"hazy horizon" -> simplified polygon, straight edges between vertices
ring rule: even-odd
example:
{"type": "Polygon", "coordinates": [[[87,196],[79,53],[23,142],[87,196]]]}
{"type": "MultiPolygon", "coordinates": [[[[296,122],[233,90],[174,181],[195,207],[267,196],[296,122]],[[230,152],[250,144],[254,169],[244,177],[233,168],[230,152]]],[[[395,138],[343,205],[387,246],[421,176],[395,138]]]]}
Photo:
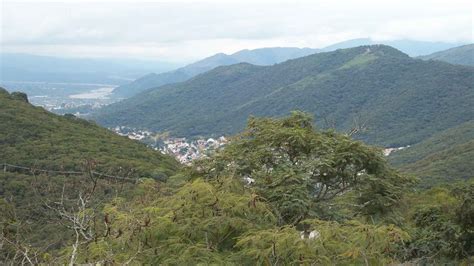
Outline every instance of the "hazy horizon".
{"type": "MultiPolygon", "coordinates": [[[[184,60],[162,60],[156,57],[126,57],[120,57],[120,55],[114,56],[81,56],[81,54],[76,54],[74,53],[62,55],[52,54],[47,53],[45,54],[41,53],[23,52],[8,52],[0,51],[0,54],[17,55],[35,56],[42,57],[48,57],[62,59],[74,59],[81,60],[79,59],[91,60],[106,61],[108,60],[113,61],[115,60],[124,62],[128,61],[139,62],[141,61],[146,62],[150,62],[170,64],[176,67],[182,66],[193,63],[199,60],[221,53],[229,55],[242,51],[247,50],[253,50],[269,48],[298,48],[303,49],[307,48],[312,49],[324,49],[325,47],[340,43],[347,41],[352,41],[356,40],[369,39],[367,38],[359,38],[355,39],[351,39],[321,47],[312,47],[282,46],[261,47],[249,48],[245,48],[231,52],[226,52],[228,53],[218,51],[211,54],[205,55],[201,58],[195,58],[184,60]]],[[[435,43],[452,44],[458,46],[473,44],[469,42],[432,42],[435,43]]],[[[389,41],[406,41],[429,42],[424,40],[402,39],[398,40],[386,40],[389,41]]]]}
{"type": "Polygon", "coordinates": [[[298,2],[292,3],[285,1],[275,2],[261,1],[251,2],[247,1],[222,3],[211,1],[198,3],[194,1],[180,2],[153,1],[139,2],[122,1],[114,3],[107,1],[33,2],[7,0],[1,3],[1,53],[17,53],[74,58],[126,58],[181,63],[188,63],[218,53],[230,54],[240,50],[268,47],[299,47],[320,48],[342,41],[361,38],[370,38],[375,41],[398,40],[410,40],[464,44],[473,42],[472,7],[471,1],[419,1],[415,2],[403,1],[347,1],[343,5],[329,1],[298,2]]]}

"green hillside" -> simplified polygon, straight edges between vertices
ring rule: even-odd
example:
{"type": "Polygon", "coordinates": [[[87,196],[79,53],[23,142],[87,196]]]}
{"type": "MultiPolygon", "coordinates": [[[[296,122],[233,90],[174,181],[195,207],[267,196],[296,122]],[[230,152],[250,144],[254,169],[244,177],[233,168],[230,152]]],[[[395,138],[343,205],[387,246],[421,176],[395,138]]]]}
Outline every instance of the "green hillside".
{"type": "Polygon", "coordinates": [[[474,176],[474,161],[471,159],[474,158],[474,121],[472,120],[457,126],[446,130],[436,134],[429,138],[409,148],[392,153],[389,158],[390,162],[395,166],[399,167],[403,172],[414,174],[422,179],[425,186],[431,186],[440,181],[450,181],[466,179],[470,178],[474,176]]]}
{"type": "Polygon", "coordinates": [[[33,106],[27,102],[26,95],[18,93],[10,94],[0,87],[0,122],[1,126],[0,137],[0,163],[50,169],[51,170],[81,170],[85,160],[95,160],[99,171],[136,177],[147,176],[165,177],[173,174],[177,167],[177,162],[172,158],[149,149],[143,144],[118,135],[87,121],[70,116],[59,116],[48,112],[42,108],[33,106]]]}
{"type": "Polygon", "coordinates": [[[438,52],[428,55],[420,57],[421,59],[426,60],[437,60],[447,62],[453,64],[472,66],[474,66],[474,44],[467,45],[461,46],[438,52]]]}
{"type": "MultiPolygon", "coordinates": [[[[250,118],[245,130],[222,149],[201,160],[164,182],[145,178],[133,184],[111,183],[101,179],[96,183],[86,176],[37,176],[0,171],[0,265],[31,265],[193,265],[197,264],[228,265],[388,265],[418,263],[424,265],[468,265],[474,253],[472,228],[474,189],[472,180],[424,190],[417,189],[414,178],[399,173],[390,166],[379,149],[330,130],[317,129],[310,114],[293,111],[289,116],[278,118],[250,118]]],[[[20,113],[29,108],[21,94],[8,95],[2,91],[2,103],[16,106],[20,113]]],[[[122,150],[132,160],[136,159],[122,150]]]]}
{"type": "Polygon", "coordinates": [[[373,45],[316,54],[270,66],[256,66],[248,64],[239,64],[218,68],[181,83],[150,90],[131,98],[104,108],[93,117],[101,124],[108,126],[123,125],[170,132],[175,136],[223,135],[236,133],[242,130],[249,116],[280,116],[292,110],[303,110],[314,114],[318,121],[326,121],[340,130],[349,130],[357,119],[368,130],[357,137],[370,143],[386,146],[405,146],[419,142],[435,133],[461,124],[474,117],[474,111],[471,107],[474,100],[474,68],[457,66],[441,62],[414,59],[389,46],[373,45]]]}
{"type": "Polygon", "coordinates": [[[225,66],[235,64],[241,62],[245,62],[257,65],[270,65],[282,62],[287,60],[312,54],[318,51],[316,49],[287,47],[274,47],[272,48],[263,48],[251,50],[242,50],[232,54],[219,53],[175,70],[159,74],[148,74],[128,84],[117,87],[113,92],[113,97],[123,98],[127,98],[149,89],[165,85],[184,81],[219,66],[225,66]]]}
{"type": "Polygon", "coordinates": [[[130,83],[119,86],[114,91],[113,96],[120,98],[127,98],[149,89],[165,85],[184,81],[199,74],[210,70],[218,66],[224,66],[244,62],[257,65],[271,65],[292,59],[305,56],[323,51],[327,52],[345,48],[351,48],[364,45],[369,45],[382,44],[391,46],[396,48],[411,56],[417,56],[424,55],[451,48],[460,44],[436,42],[428,42],[409,40],[375,41],[367,38],[343,41],[320,49],[305,48],[283,47],[264,48],[249,50],[242,50],[229,55],[221,53],[214,55],[173,71],[158,74],[152,73],[139,78],[130,83]]]}
{"type": "Polygon", "coordinates": [[[98,222],[105,218],[97,214],[98,209],[118,195],[127,195],[133,189],[138,178],[147,177],[162,181],[175,174],[180,167],[176,160],[148,148],[143,144],[118,135],[97,125],[70,115],[60,116],[48,112],[42,108],[29,104],[25,93],[9,93],[0,87],[0,164],[2,168],[0,172],[0,264],[24,264],[27,257],[34,264],[66,264],[50,260],[61,255],[61,249],[74,241],[74,231],[70,221],[87,221],[93,213],[98,222]]]}

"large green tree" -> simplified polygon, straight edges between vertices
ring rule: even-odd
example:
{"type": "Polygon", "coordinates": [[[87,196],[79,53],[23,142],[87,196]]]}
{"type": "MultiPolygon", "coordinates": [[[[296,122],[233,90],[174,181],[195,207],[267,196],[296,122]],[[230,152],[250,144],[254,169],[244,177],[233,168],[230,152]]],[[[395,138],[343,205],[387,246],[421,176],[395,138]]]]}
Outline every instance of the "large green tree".
{"type": "Polygon", "coordinates": [[[413,180],[400,175],[389,166],[383,157],[381,150],[353,140],[349,136],[330,131],[317,130],[312,122],[313,118],[307,113],[296,111],[289,116],[281,118],[250,118],[247,128],[244,132],[236,136],[226,148],[211,158],[197,163],[197,175],[203,175],[208,179],[217,179],[224,177],[231,177],[247,181],[253,191],[271,204],[280,224],[297,224],[303,219],[318,215],[315,211],[321,208],[324,203],[332,200],[341,195],[353,195],[353,207],[356,212],[373,216],[389,212],[392,206],[397,203],[405,187],[413,180]]]}

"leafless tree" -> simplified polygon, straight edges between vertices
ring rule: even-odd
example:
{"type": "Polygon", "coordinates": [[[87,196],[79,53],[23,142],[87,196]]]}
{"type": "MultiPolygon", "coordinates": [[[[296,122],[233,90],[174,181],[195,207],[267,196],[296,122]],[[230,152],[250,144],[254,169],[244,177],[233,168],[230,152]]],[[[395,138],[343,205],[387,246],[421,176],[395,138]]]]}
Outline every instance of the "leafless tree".
{"type": "MultiPolygon", "coordinates": [[[[134,171],[120,168],[119,172],[123,176],[116,176],[109,172],[95,172],[97,162],[93,160],[85,160],[82,171],[65,171],[61,167],[61,171],[41,169],[35,165],[31,167],[19,166],[12,166],[34,177],[30,185],[35,195],[35,210],[39,210],[40,219],[49,223],[58,223],[72,232],[72,238],[66,240],[71,241],[71,251],[67,258],[69,265],[75,264],[79,256],[81,247],[101,237],[109,237],[111,230],[111,221],[107,214],[103,214],[99,211],[105,200],[111,197],[117,197],[123,190],[125,184],[136,184],[136,179],[129,177],[134,171]],[[105,195],[98,195],[102,188],[105,195]],[[103,218],[103,224],[97,222],[103,218]],[[47,211],[41,212],[41,208],[47,211]]],[[[41,246],[36,245],[28,239],[28,230],[32,230],[32,220],[38,219],[38,213],[29,211],[17,217],[16,213],[11,214],[11,222],[7,230],[0,231],[0,254],[4,257],[0,257],[0,264],[37,264],[44,263],[43,254],[46,254],[51,246],[59,244],[65,239],[51,242],[55,243],[41,243],[41,246]],[[2,254],[2,250],[7,252],[2,254]]]]}
{"type": "Polygon", "coordinates": [[[93,196],[96,190],[99,178],[94,175],[95,162],[92,160],[87,160],[85,164],[85,168],[90,184],[88,188],[77,191],[77,197],[69,198],[65,195],[65,183],[63,186],[60,200],[51,202],[45,201],[45,206],[57,214],[64,221],[67,228],[73,230],[74,234],[74,240],[72,245],[72,249],[69,261],[69,265],[74,265],[77,258],[79,246],[90,242],[94,240],[96,232],[95,233],[96,207],[92,205],[93,196]]]}
{"type": "Polygon", "coordinates": [[[364,119],[362,115],[360,113],[355,116],[353,116],[352,120],[352,126],[348,133],[346,134],[349,136],[353,136],[353,135],[367,131],[367,119],[364,119]]]}
{"type": "MultiPolygon", "coordinates": [[[[351,129],[346,132],[346,135],[351,136],[353,136],[359,133],[362,133],[367,131],[368,130],[367,125],[368,120],[364,118],[362,114],[359,113],[353,116],[352,117],[351,129]]],[[[323,119],[324,123],[324,127],[328,129],[336,129],[336,123],[335,119],[326,117],[323,119]]]]}
{"type": "Polygon", "coordinates": [[[27,231],[27,226],[25,222],[19,219],[15,208],[10,208],[7,212],[2,214],[8,219],[4,222],[3,227],[0,233],[0,251],[4,250],[7,248],[13,250],[13,253],[7,254],[3,254],[6,256],[0,259],[0,264],[7,264],[14,265],[19,264],[24,265],[26,264],[35,265],[39,264],[39,254],[41,254],[41,250],[32,247],[24,240],[23,236],[27,231]]]}

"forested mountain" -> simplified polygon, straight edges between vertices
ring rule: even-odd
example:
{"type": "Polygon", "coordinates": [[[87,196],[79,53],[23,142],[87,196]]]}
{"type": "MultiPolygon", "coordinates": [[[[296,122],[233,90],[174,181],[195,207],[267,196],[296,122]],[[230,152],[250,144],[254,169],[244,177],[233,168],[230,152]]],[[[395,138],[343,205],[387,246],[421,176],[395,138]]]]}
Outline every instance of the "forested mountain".
{"type": "Polygon", "coordinates": [[[132,96],[147,89],[153,88],[172,83],[181,82],[219,66],[223,66],[235,64],[241,62],[245,62],[257,65],[270,65],[282,62],[291,59],[308,55],[317,52],[317,49],[303,48],[279,47],[273,48],[264,48],[252,50],[243,50],[229,55],[221,53],[211,56],[173,71],[159,74],[149,74],[130,83],[120,86],[113,91],[113,97],[127,98],[132,96]]]}
{"type": "Polygon", "coordinates": [[[165,180],[179,169],[178,163],[175,159],[148,148],[143,144],[115,134],[97,125],[70,115],[60,116],[48,112],[40,107],[35,107],[29,103],[26,95],[18,92],[10,94],[4,89],[0,88],[0,179],[0,264],[12,265],[31,264],[66,264],[66,260],[53,263],[52,258],[59,258],[62,250],[67,246],[73,246],[76,234],[81,234],[81,242],[86,239],[92,229],[92,223],[103,220],[105,216],[95,216],[96,211],[118,195],[126,195],[142,177],[165,180]],[[90,217],[95,217],[93,222],[90,217]]]}
{"type": "Polygon", "coordinates": [[[425,41],[405,40],[385,40],[375,41],[369,38],[362,38],[358,39],[354,39],[345,41],[328,46],[322,49],[324,51],[333,51],[339,49],[351,48],[364,45],[369,45],[382,44],[386,45],[391,46],[411,56],[419,56],[426,55],[440,51],[448,49],[461,45],[462,44],[456,43],[432,42],[425,41]]]}
{"type": "Polygon", "coordinates": [[[287,60],[297,58],[316,53],[320,49],[304,48],[282,47],[277,47],[275,48],[262,48],[250,50],[246,49],[242,50],[230,55],[231,57],[236,59],[239,62],[244,62],[256,65],[270,65],[286,61],[287,60]]]}
{"type": "Polygon", "coordinates": [[[143,144],[115,134],[97,125],[70,115],[62,116],[55,115],[39,107],[35,107],[27,102],[26,95],[19,93],[10,94],[0,87],[0,122],[1,126],[0,137],[0,163],[30,167],[44,168],[51,170],[60,170],[77,171],[82,169],[85,160],[94,160],[98,170],[112,174],[128,175],[132,177],[153,176],[165,178],[173,173],[177,166],[177,162],[172,158],[151,150],[143,144]]]}
{"type": "Polygon", "coordinates": [[[137,266],[141,265],[188,266],[340,266],[474,266],[474,46],[472,32],[472,6],[470,1],[282,1],[90,1],[0,1],[0,240],[0,266],[31,265],[137,266]]]}
{"type": "Polygon", "coordinates": [[[0,53],[0,59],[1,63],[0,70],[0,82],[5,81],[53,82],[97,83],[114,84],[125,84],[132,80],[152,71],[160,73],[166,71],[176,68],[178,64],[148,60],[124,59],[109,59],[79,58],[66,58],[25,54],[5,53],[0,53]]]}
{"type": "MultiPolygon", "coordinates": [[[[339,264],[343,265],[420,263],[427,264],[468,264],[472,255],[473,182],[463,182],[421,191],[415,189],[415,179],[397,172],[387,163],[380,149],[352,140],[349,136],[316,128],[310,114],[294,111],[288,116],[277,118],[250,118],[246,129],[222,149],[167,179],[142,178],[133,183],[123,183],[99,179],[90,171],[83,176],[39,174],[39,167],[16,173],[9,170],[0,172],[0,264],[7,264],[108,264],[187,265],[194,264],[244,265],[256,264],[339,264]]],[[[133,162],[143,160],[134,153],[113,144],[106,133],[97,132],[98,136],[88,135],[96,126],[72,118],[44,115],[42,110],[28,106],[22,93],[9,95],[1,91],[1,104],[7,104],[5,117],[11,118],[11,112],[18,112],[17,122],[31,132],[38,132],[38,136],[18,132],[19,137],[48,139],[47,134],[58,135],[47,127],[66,133],[57,123],[70,127],[80,122],[84,139],[75,143],[77,149],[101,154],[84,144],[109,145],[118,151],[106,150],[115,156],[119,152],[133,162]],[[27,126],[28,115],[44,119],[39,132],[27,126]],[[92,143],[88,140],[106,136],[103,143],[92,143]]],[[[8,142],[20,143],[19,150],[9,152],[10,157],[33,151],[24,148],[21,140],[6,133],[8,142]]],[[[64,145],[69,148],[71,140],[62,139],[50,153],[66,156],[60,152],[64,145]]],[[[53,143],[49,138],[49,142],[33,143],[39,152],[53,143]]],[[[133,146],[137,144],[121,139],[123,145],[133,146]]],[[[30,154],[31,159],[41,159],[40,154],[30,154]]]]}
{"type": "Polygon", "coordinates": [[[244,126],[249,116],[278,116],[297,109],[310,112],[322,121],[321,126],[333,126],[340,130],[348,130],[356,124],[364,126],[367,130],[357,136],[361,139],[378,145],[399,147],[417,143],[437,132],[459,125],[472,119],[474,111],[471,107],[474,100],[474,68],[449,64],[442,62],[414,59],[391,47],[382,45],[373,45],[320,53],[288,61],[272,66],[257,66],[245,63],[220,67],[181,83],[169,85],[147,91],[131,98],[104,108],[94,118],[105,126],[123,125],[169,132],[175,136],[223,135],[239,132],[244,126]]]}
{"type": "Polygon", "coordinates": [[[461,46],[438,52],[420,57],[421,59],[426,60],[437,60],[447,62],[453,64],[472,66],[474,66],[474,44],[470,44],[461,46]]]}
{"type": "Polygon", "coordinates": [[[204,59],[197,62],[176,70],[160,74],[156,74],[152,73],[142,77],[130,83],[122,85],[114,90],[114,96],[120,98],[128,98],[144,90],[168,84],[184,81],[198,74],[203,73],[216,67],[234,64],[244,62],[256,65],[271,65],[273,64],[323,51],[333,51],[338,49],[351,48],[364,45],[384,44],[394,47],[411,56],[425,55],[454,47],[458,44],[435,42],[427,42],[407,40],[379,41],[374,41],[368,38],[362,38],[345,41],[328,46],[321,49],[301,48],[284,47],[268,48],[263,48],[251,50],[243,50],[230,55],[220,53],[204,59]]]}
{"type": "Polygon", "coordinates": [[[472,160],[474,157],[474,119],[462,124],[437,133],[421,142],[410,147],[399,151],[394,152],[390,155],[389,160],[395,166],[399,167],[402,171],[413,174],[422,179],[424,185],[431,186],[440,181],[447,181],[451,182],[470,178],[474,176],[474,164],[472,160]]]}

